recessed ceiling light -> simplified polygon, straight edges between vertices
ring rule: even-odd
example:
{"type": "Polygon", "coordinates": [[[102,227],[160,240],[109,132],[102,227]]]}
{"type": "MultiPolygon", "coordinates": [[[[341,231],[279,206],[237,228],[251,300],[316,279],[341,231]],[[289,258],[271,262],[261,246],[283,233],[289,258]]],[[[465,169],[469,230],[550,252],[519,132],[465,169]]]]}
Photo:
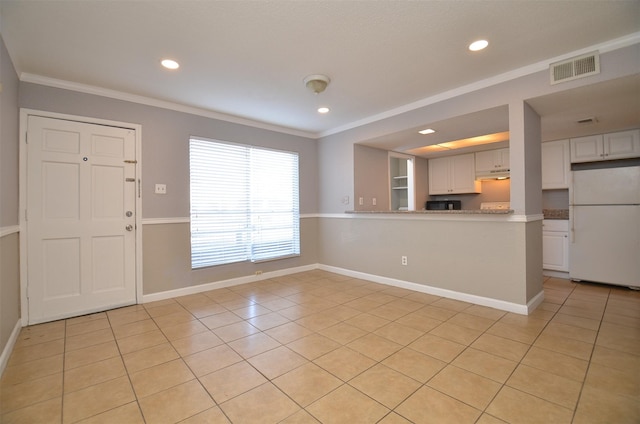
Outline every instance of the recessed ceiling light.
{"type": "Polygon", "coordinates": [[[427,129],[426,129],[419,131],[419,133],[425,135],[435,133],[435,130],[429,128],[427,129]]]}
{"type": "Polygon", "coordinates": [[[468,48],[472,51],[478,51],[483,49],[487,47],[489,43],[485,40],[479,40],[470,44],[468,48]]]}
{"type": "Polygon", "coordinates": [[[178,69],[180,65],[179,64],[179,63],[174,60],[170,59],[165,59],[161,61],[162,66],[168,69],[178,69]]]}
{"type": "Polygon", "coordinates": [[[329,112],[331,110],[327,107],[321,107],[317,109],[318,113],[325,114],[329,112]]]}

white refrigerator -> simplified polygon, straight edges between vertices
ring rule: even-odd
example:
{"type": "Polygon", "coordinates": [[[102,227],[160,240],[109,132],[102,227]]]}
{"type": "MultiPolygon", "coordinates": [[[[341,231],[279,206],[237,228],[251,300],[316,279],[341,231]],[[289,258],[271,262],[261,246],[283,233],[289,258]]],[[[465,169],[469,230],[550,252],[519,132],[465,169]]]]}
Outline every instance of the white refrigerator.
{"type": "Polygon", "coordinates": [[[581,280],[632,287],[640,287],[640,166],[624,166],[596,169],[573,170],[573,182],[570,198],[570,212],[571,228],[569,252],[570,279],[581,280]]]}

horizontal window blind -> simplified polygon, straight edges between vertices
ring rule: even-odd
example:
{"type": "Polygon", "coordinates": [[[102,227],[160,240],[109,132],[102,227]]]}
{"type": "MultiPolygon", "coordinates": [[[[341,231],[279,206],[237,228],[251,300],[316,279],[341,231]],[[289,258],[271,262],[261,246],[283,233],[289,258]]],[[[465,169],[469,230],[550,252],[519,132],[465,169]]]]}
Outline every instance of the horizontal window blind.
{"type": "Polygon", "coordinates": [[[193,138],[190,141],[191,256],[193,269],[242,261],[261,261],[300,254],[299,211],[298,155],[293,153],[193,138]]]}

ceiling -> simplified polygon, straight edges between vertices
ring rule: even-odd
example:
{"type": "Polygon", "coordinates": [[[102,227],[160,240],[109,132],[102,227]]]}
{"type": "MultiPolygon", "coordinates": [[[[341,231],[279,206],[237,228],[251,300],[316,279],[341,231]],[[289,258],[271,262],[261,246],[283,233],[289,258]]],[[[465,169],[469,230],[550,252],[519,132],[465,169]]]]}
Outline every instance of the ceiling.
{"type": "MultiPolygon", "coordinates": [[[[203,110],[222,118],[311,137],[328,135],[404,111],[420,101],[447,91],[640,31],[640,1],[616,1],[290,1],[276,0],[254,1],[68,1],[2,0],[0,4],[1,33],[17,71],[23,81],[62,81],[137,95],[203,110]],[[303,80],[309,74],[325,74],[332,79],[326,91],[316,96],[304,87],[303,80]],[[468,43],[481,38],[489,40],[489,48],[479,52],[469,52],[468,43]],[[160,67],[160,59],[170,57],[182,64],[178,70],[170,71],[160,67]],[[330,106],[331,112],[322,116],[315,111],[318,105],[330,106]]],[[[586,113],[583,95],[567,93],[557,98],[532,99],[531,104],[543,117],[543,125],[559,134],[566,122],[586,113]]],[[[471,128],[478,131],[504,131],[505,113],[499,108],[441,123],[443,128],[471,128]]],[[[613,84],[592,95],[613,92],[624,96],[629,87],[639,94],[637,78],[621,88],[613,84]]],[[[415,139],[396,137],[395,150],[421,143],[415,139]]]]}

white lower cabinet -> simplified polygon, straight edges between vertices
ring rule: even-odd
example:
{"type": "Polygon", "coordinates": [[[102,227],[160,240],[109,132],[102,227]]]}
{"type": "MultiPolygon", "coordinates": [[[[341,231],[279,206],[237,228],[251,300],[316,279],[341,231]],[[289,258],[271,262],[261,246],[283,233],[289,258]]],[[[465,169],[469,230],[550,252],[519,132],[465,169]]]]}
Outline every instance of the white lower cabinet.
{"type": "Polygon", "coordinates": [[[568,220],[543,220],[543,231],[542,235],[543,245],[543,269],[568,272],[569,270],[569,240],[568,236],[569,224],[568,220]]]}

